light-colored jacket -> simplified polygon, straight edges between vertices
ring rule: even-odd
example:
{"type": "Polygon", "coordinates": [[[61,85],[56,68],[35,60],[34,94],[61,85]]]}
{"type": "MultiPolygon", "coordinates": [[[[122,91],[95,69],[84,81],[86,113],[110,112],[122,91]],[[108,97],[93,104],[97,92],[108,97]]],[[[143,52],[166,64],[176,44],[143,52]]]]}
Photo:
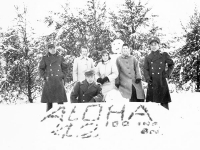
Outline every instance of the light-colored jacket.
{"type": "Polygon", "coordinates": [[[121,56],[117,58],[116,62],[119,73],[119,75],[117,79],[116,80],[116,84],[119,84],[119,89],[123,97],[126,98],[130,99],[132,95],[132,85],[135,87],[138,100],[139,99],[144,99],[145,97],[143,88],[141,83],[136,84],[135,81],[137,78],[142,79],[140,70],[138,62],[135,58],[134,56],[130,56],[126,57],[121,56]]]}
{"type": "Polygon", "coordinates": [[[94,68],[94,64],[93,59],[89,58],[88,57],[84,58],[81,56],[77,58],[75,58],[73,66],[73,81],[81,81],[85,80],[85,77],[84,72],[89,69],[94,68]]]}
{"type": "Polygon", "coordinates": [[[102,86],[102,91],[103,95],[107,95],[105,94],[113,89],[115,89],[115,80],[118,76],[118,72],[116,64],[114,63],[110,60],[107,60],[109,61],[102,63],[104,62],[99,62],[96,68],[96,79],[101,78],[103,78],[107,76],[109,80],[109,82],[104,83],[102,86]]]}

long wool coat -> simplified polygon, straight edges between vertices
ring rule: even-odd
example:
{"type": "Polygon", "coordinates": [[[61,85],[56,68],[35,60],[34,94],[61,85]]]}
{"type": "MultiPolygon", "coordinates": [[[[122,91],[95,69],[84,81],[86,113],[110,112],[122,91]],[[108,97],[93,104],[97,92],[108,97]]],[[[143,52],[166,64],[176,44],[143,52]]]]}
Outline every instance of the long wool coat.
{"type": "Polygon", "coordinates": [[[85,58],[84,58],[81,56],[77,58],[75,58],[73,65],[73,81],[81,81],[85,80],[85,76],[84,73],[85,71],[90,69],[93,68],[94,68],[94,63],[92,59],[87,57],[85,58]]]}
{"type": "Polygon", "coordinates": [[[137,99],[144,99],[145,97],[144,90],[141,82],[137,84],[136,85],[135,81],[137,78],[142,79],[140,70],[138,62],[135,57],[131,55],[132,56],[125,57],[121,56],[117,58],[116,63],[118,70],[119,74],[116,80],[116,84],[119,84],[119,89],[121,93],[124,98],[130,99],[132,95],[132,85],[135,87],[137,96],[137,99]]]}
{"type": "Polygon", "coordinates": [[[39,68],[40,76],[45,79],[45,81],[42,93],[41,102],[44,103],[54,103],[67,102],[67,98],[64,86],[64,82],[63,80],[65,79],[67,71],[67,65],[64,61],[64,58],[56,53],[56,54],[53,55],[49,53],[45,56],[44,55],[41,61],[40,60],[39,68]]]}
{"type": "Polygon", "coordinates": [[[93,83],[89,85],[87,81],[85,80],[81,82],[80,81],[76,83],[70,95],[71,104],[72,103],[81,103],[96,102],[96,101],[99,102],[103,100],[103,97],[100,85],[95,83],[94,81],[93,83]]]}
{"type": "Polygon", "coordinates": [[[145,57],[144,66],[144,73],[145,79],[148,81],[150,78],[152,81],[152,85],[148,85],[146,101],[148,102],[149,101],[160,103],[166,103],[171,102],[171,99],[168,86],[166,79],[166,78],[170,77],[174,67],[174,62],[166,52],[162,53],[159,51],[155,52],[151,52],[148,56],[145,57]],[[168,69],[166,69],[166,64],[168,65],[168,69]]]}
{"type": "Polygon", "coordinates": [[[99,62],[96,68],[96,79],[101,78],[103,78],[107,76],[109,80],[110,81],[105,83],[101,86],[103,95],[104,95],[108,94],[106,93],[112,90],[113,89],[115,89],[115,80],[118,76],[118,72],[117,68],[116,63],[114,63],[110,60],[106,61],[108,62],[99,62]]]}

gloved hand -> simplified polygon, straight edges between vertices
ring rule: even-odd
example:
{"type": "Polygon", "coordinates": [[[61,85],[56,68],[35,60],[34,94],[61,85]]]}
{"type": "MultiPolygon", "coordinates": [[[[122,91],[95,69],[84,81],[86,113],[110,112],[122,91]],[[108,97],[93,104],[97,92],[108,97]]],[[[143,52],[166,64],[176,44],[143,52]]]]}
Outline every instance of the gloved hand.
{"type": "Polygon", "coordinates": [[[120,85],[119,84],[115,84],[115,85],[118,89],[120,85]]]}
{"type": "Polygon", "coordinates": [[[44,79],[46,81],[48,81],[48,78],[50,78],[45,76],[44,79]]]}
{"type": "Polygon", "coordinates": [[[152,79],[148,79],[147,81],[148,85],[152,85],[152,79]]]}
{"type": "Polygon", "coordinates": [[[89,102],[94,103],[92,102],[96,102],[94,98],[92,98],[89,102]]]}
{"type": "Polygon", "coordinates": [[[96,96],[94,97],[89,101],[92,102],[103,102],[102,99],[103,101],[103,97],[100,96],[96,96]]]}
{"type": "Polygon", "coordinates": [[[135,81],[136,84],[140,83],[141,81],[140,77],[139,79],[138,77],[135,81]]]}
{"type": "Polygon", "coordinates": [[[103,84],[103,81],[102,83],[103,79],[102,78],[98,78],[97,81],[98,83],[103,84]]]}
{"type": "Polygon", "coordinates": [[[109,78],[107,76],[103,78],[102,83],[103,85],[105,82],[109,82],[109,78]]]}
{"type": "Polygon", "coordinates": [[[165,77],[165,78],[169,78],[169,76],[166,72],[165,77]]]}

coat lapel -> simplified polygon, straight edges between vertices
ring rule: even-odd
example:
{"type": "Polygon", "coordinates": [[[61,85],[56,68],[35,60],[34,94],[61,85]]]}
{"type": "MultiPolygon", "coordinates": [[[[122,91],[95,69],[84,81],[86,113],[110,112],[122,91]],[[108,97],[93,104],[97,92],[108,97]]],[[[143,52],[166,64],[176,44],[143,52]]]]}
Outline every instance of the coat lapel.
{"type": "Polygon", "coordinates": [[[95,85],[94,82],[93,83],[89,85],[87,91],[89,91],[89,89],[93,87],[95,85]]]}
{"type": "Polygon", "coordinates": [[[52,56],[51,63],[52,64],[56,62],[57,60],[58,62],[58,56],[52,56]]]}
{"type": "Polygon", "coordinates": [[[46,58],[46,63],[49,64],[51,64],[51,58],[48,54],[46,58]]]}
{"type": "Polygon", "coordinates": [[[151,55],[150,53],[149,58],[152,59],[150,60],[154,62],[155,61],[161,58],[162,58],[162,54],[160,53],[155,54],[151,52],[151,55]]]}
{"type": "Polygon", "coordinates": [[[86,80],[84,80],[85,81],[82,81],[80,86],[81,92],[82,90],[84,94],[86,92],[88,88],[88,84],[86,80]]]}
{"type": "Polygon", "coordinates": [[[85,80],[81,82],[81,86],[80,87],[84,94],[86,94],[92,92],[91,88],[93,87],[97,87],[96,86],[94,81],[91,85],[88,85],[87,81],[85,80]]]}

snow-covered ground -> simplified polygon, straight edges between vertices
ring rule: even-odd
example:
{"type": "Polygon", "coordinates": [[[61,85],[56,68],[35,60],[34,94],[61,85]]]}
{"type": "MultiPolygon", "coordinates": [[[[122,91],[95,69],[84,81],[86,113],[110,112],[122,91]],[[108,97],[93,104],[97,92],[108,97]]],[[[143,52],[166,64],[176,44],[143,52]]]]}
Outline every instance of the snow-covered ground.
{"type": "MultiPolygon", "coordinates": [[[[116,134],[115,138],[110,134],[114,134],[111,132],[107,134],[107,137],[99,139],[97,138],[84,139],[68,138],[63,139],[48,133],[40,121],[46,114],[45,110],[47,105],[39,103],[29,104],[7,105],[0,104],[0,150],[63,150],[70,149],[74,150],[85,149],[117,150],[128,149],[154,149],[165,150],[178,149],[183,150],[188,149],[200,149],[199,141],[200,137],[200,93],[194,93],[184,92],[182,93],[175,93],[171,94],[172,98],[172,101],[169,106],[170,107],[169,116],[174,119],[165,118],[170,121],[168,130],[170,134],[160,135],[134,135],[127,131],[123,130],[124,133],[116,134]],[[129,134],[126,138],[123,134],[129,134]]],[[[159,117],[159,111],[158,114],[159,117]]]]}

